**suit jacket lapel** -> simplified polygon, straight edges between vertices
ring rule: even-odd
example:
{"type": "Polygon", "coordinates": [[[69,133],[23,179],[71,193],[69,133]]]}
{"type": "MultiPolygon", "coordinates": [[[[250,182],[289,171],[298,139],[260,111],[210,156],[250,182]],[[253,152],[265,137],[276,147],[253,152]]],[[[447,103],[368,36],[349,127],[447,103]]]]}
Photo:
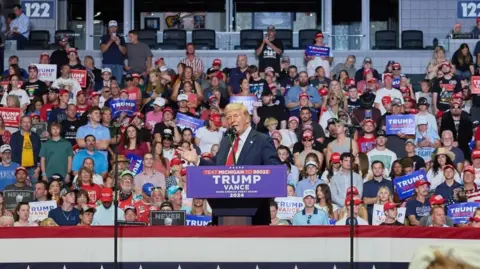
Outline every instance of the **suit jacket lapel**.
{"type": "Polygon", "coordinates": [[[244,141],[242,150],[241,150],[237,163],[243,163],[246,158],[247,158],[250,151],[255,145],[255,141],[254,137],[256,136],[256,131],[252,129],[249,134],[246,140],[247,141],[244,141]]]}
{"type": "Polygon", "coordinates": [[[228,155],[231,147],[231,144],[228,138],[229,137],[223,137],[219,146],[220,147],[218,148],[223,150],[219,150],[216,156],[216,164],[219,165],[225,165],[227,160],[228,155]]]}

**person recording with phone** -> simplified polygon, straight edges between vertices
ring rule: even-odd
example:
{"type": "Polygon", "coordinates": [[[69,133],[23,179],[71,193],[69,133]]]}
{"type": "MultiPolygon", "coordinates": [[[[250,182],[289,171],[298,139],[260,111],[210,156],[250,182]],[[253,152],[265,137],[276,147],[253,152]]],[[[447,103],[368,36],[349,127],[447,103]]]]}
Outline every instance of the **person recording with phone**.
{"type": "Polygon", "coordinates": [[[108,68],[111,70],[111,74],[119,81],[122,81],[124,61],[124,57],[127,51],[126,47],[126,43],[123,37],[117,35],[118,26],[117,21],[111,20],[108,24],[108,33],[101,38],[101,44],[100,49],[102,53],[103,58],[102,62],[103,68],[108,68]]]}
{"type": "Polygon", "coordinates": [[[280,59],[284,49],[283,43],[280,39],[276,39],[276,35],[275,26],[269,25],[267,29],[267,33],[262,41],[260,41],[256,49],[256,54],[259,59],[259,72],[263,73],[266,67],[272,67],[277,74],[281,72],[280,63],[280,59]]]}

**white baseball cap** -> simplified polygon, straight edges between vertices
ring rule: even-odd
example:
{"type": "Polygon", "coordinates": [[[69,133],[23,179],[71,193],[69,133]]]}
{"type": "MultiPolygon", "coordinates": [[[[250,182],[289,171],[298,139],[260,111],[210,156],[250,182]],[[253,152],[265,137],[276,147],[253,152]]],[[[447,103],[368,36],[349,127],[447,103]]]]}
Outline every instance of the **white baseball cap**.
{"type": "Polygon", "coordinates": [[[118,25],[117,21],[113,20],[112,20],[110,21],[109,22],[108,27],[117,27],[118,25]]]}
{"type": "Polygon", "coordinates": [[[166,103],[165,99],[161,97],[157,97],[154,102],[153,105],[157,105],[161,107],[163,107],[166,103]]]}
{"type": "Polygon", "coordinates": [[[166,66],[161,66],[159,70],[162,72],[168,71],[168,67],[166,66]]]}
{"type": "Polygon", "coordinates": [[[312,196],[310,197],[316,198],[316,195],[314,190],[305,190],[303,194],[303,199],[307,197],[308,196],[312,196]]]}
{"type": "Polygon", "coordinates": [[[305,164],[306,167],[310,165],[312,165],[318,168],[318,167],[317,163],[313,161],[310,161],[305,164]]]}
{"type": "Polygon", "coordinates": [[[11,146],[9,144],[5,144],[1,146],[0,149],[0,153],[3,153],[7,151],[12,151],[11,146]]]}
{"type": "Polygon", "coordinates": [[[178,102],[183,101],[188,101],[188,96],[185,94],[180,94],[179,96],[178,94],[177,100],[178,102]]]}
{"type": "Polygon", "coordinates": [[[110,68],[103,68],[101,71],[102,74],[106,72],[112,74],[112,72],[110,68]]]}
{"type": "Polygon", "coordinates": [[[418,117],[417,120],[417,125],[421,125],[428,124],[428,121],[426,117],[418,117]]]}

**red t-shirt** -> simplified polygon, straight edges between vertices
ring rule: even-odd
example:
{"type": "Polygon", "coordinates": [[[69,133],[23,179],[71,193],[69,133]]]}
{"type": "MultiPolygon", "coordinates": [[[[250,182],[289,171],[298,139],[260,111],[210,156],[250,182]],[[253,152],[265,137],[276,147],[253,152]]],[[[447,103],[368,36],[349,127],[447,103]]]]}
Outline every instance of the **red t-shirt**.
{"type": "Polygon", "coordinates": [[[48,121],[48,117],[50,113],[53,109],[54,108],[53,104],[44,104],[40,110],[40,117],[41,121],[48,121]]]}
{"type": "Polygon", "coordinates": [[[159,208],[154,206],[150,204],[146,204],[143,200],[138,200],[140,201],[135,202],[134,207],[136,208],[137,214],[137,221],[139,222],[143,222],[149,224],[150,222],[150,218],[149,220],[150,215],[150,211],[155,210],[159,210],[159,208]]]}
{"type": "Polygon", "coordinates": [[[92,185],[82,185],[81,188],[82,189],[88,192],[89,201],[88,206],[93,207],[97,206],[96,205],[97,200],[99,200],[101,196],[101,188],[99,185],[95,184],[90,184],[92,185]]]}
{"type": "Polygon", "coordinates": [[[77,111],[77,116],[80,117],[87,111],[89,110],[89,106],[87,105],[81,106],[77,105],[76,107],[77,111]]]}
{"type": "Polygon", "coordinates": [[[149,152],[147,143],[143,142],[140,143],[138,147],[132,150],[133,149],[126,149],[124,146],[123,140],[123,136],[122,135],[122,139],[117,148],[118,148],[119,154],[126,156],[129,154],[133,154],[143,158],[144,155],[149,152]]]}
{"type": "Polygon", "coordinates": [[[138,111],[140,109],[139,104],[137,101],[141,96],[138,96],[142,93],[140,93],[140,89],[136,87],[134,87],[127,89],[127,90],[129,97],[128,99],[133,101],[137,102],[137,105],[136,110],[138,111]]]}
{"type": "Polygon", "coordinates": [[[119,208],[123,210],[125,209],[125,207],[129,206],[133,206],[133,194],[129,196],[130,197],[124,200],[119,200],[119,208]]]}
{"type": "Polygon", "coordinates": [[[366,138],[362,136],[357,139],[358,146],[359,150],[359,152],[366,153],[374,148],[376,144],[376,139],[374,136],[370,138],[366,138]]]}

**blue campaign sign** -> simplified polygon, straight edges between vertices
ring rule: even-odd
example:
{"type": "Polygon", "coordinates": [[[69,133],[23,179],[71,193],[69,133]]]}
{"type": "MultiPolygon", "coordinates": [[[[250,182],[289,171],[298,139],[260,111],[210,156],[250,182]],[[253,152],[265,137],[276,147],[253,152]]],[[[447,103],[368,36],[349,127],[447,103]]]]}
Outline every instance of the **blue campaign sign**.
{"type": "Polygon", "coordinates": [[[310,45],[306,47],[306,55],[311,56],[325,57],[329,57],[330,55],[330,48],[325,46],[316,46],[310,45]]]}
{"type": "Polygon", "coordinates": [[[189,226],[206,226],[212,221],[212,217],[210,216],[203,216],[187,215],[186,218],[186,225],[189,226]]]}
{"type": "Polygon", "coordinates": [[[248,110],[251,115],[253,114],[254,107],[253,104],[258,101],[258,98],[255,96],[231,96],[230,99],[230,103],[241,103],[245,106],[246,106],[248,110]]]}
{"type": "Polygon", "coordinates": [[[33,19],[55,19],[56,17],[56,12],[55,1],[47,0],[25,0],[21,1],[22,10],[23,10],[26,16],[33,19]]]}
{"type": "Polygon", "coordinates": [[[448,207],[447,215],[451,218],[454,224],[463,224],[468,223],[470,217],[472,217],[476,209],[480,207],[480,203],[478,202],[467,202],[465,203],[453,204],[449,206],[448,207]]]}
{"type": "Polygon", "coordinates": [[[426,175],[425,170],[422,169],[420,170],[412,173],[412,174],[399,177],[395,178],[393,182],[395,187],[395,189],[398,195],[400,200],[404,200],[412,196],[415,190],[415,182],[419,180],[425,180],[427,179],[426,175]]]}
{"type": "Polygon", "coordinates": [[[177,113],[176,118],[176,125],[182,130],[186,128],[188,128],[192,129],[194,135],[196,135],[197,130],[205,125],[204,121],[181,113],[177,113]]]}
{"type": "Polygon", "coordinates": [[[143,158],[140,157],[134,154],[127,154],[126,158],[130,160],[130,164],[129,169],[131,171],[137,175],[143,170],[143,158]]]}
{"type": "Polygon", "coordinates": [[[287,197],[286,187],[287,181],[286,166],[271,166],[232,166],[228,167],[220,166],[187,166],[187,179],[188,198],[262,198],[287,197]]]}
{"type": "Polygon", "coordinates": [[[415,133],[415,115],[403,115],[399,114],[401,115],[390,115],[386,116],[386,134],[389,135],[395,135],[399,133],[401,133],[409,135],[414,135],[415,133]]]}
{"type": "Polygon", "coordinates": [[[476,18],[480,16],[480,1],[458,1],[457,4],[457,17],[460,18],[476,18]]]}
{"type": "Polygon", "coordinates": [[[110,106],[112,110],[112,116],[114,117],[119,116],[119,113],[124,112],[126,112],[128,116],[132,116],[133,114],[136,110],[136,101],[132,100],[114,100],[110,102],[110,106]]]}

